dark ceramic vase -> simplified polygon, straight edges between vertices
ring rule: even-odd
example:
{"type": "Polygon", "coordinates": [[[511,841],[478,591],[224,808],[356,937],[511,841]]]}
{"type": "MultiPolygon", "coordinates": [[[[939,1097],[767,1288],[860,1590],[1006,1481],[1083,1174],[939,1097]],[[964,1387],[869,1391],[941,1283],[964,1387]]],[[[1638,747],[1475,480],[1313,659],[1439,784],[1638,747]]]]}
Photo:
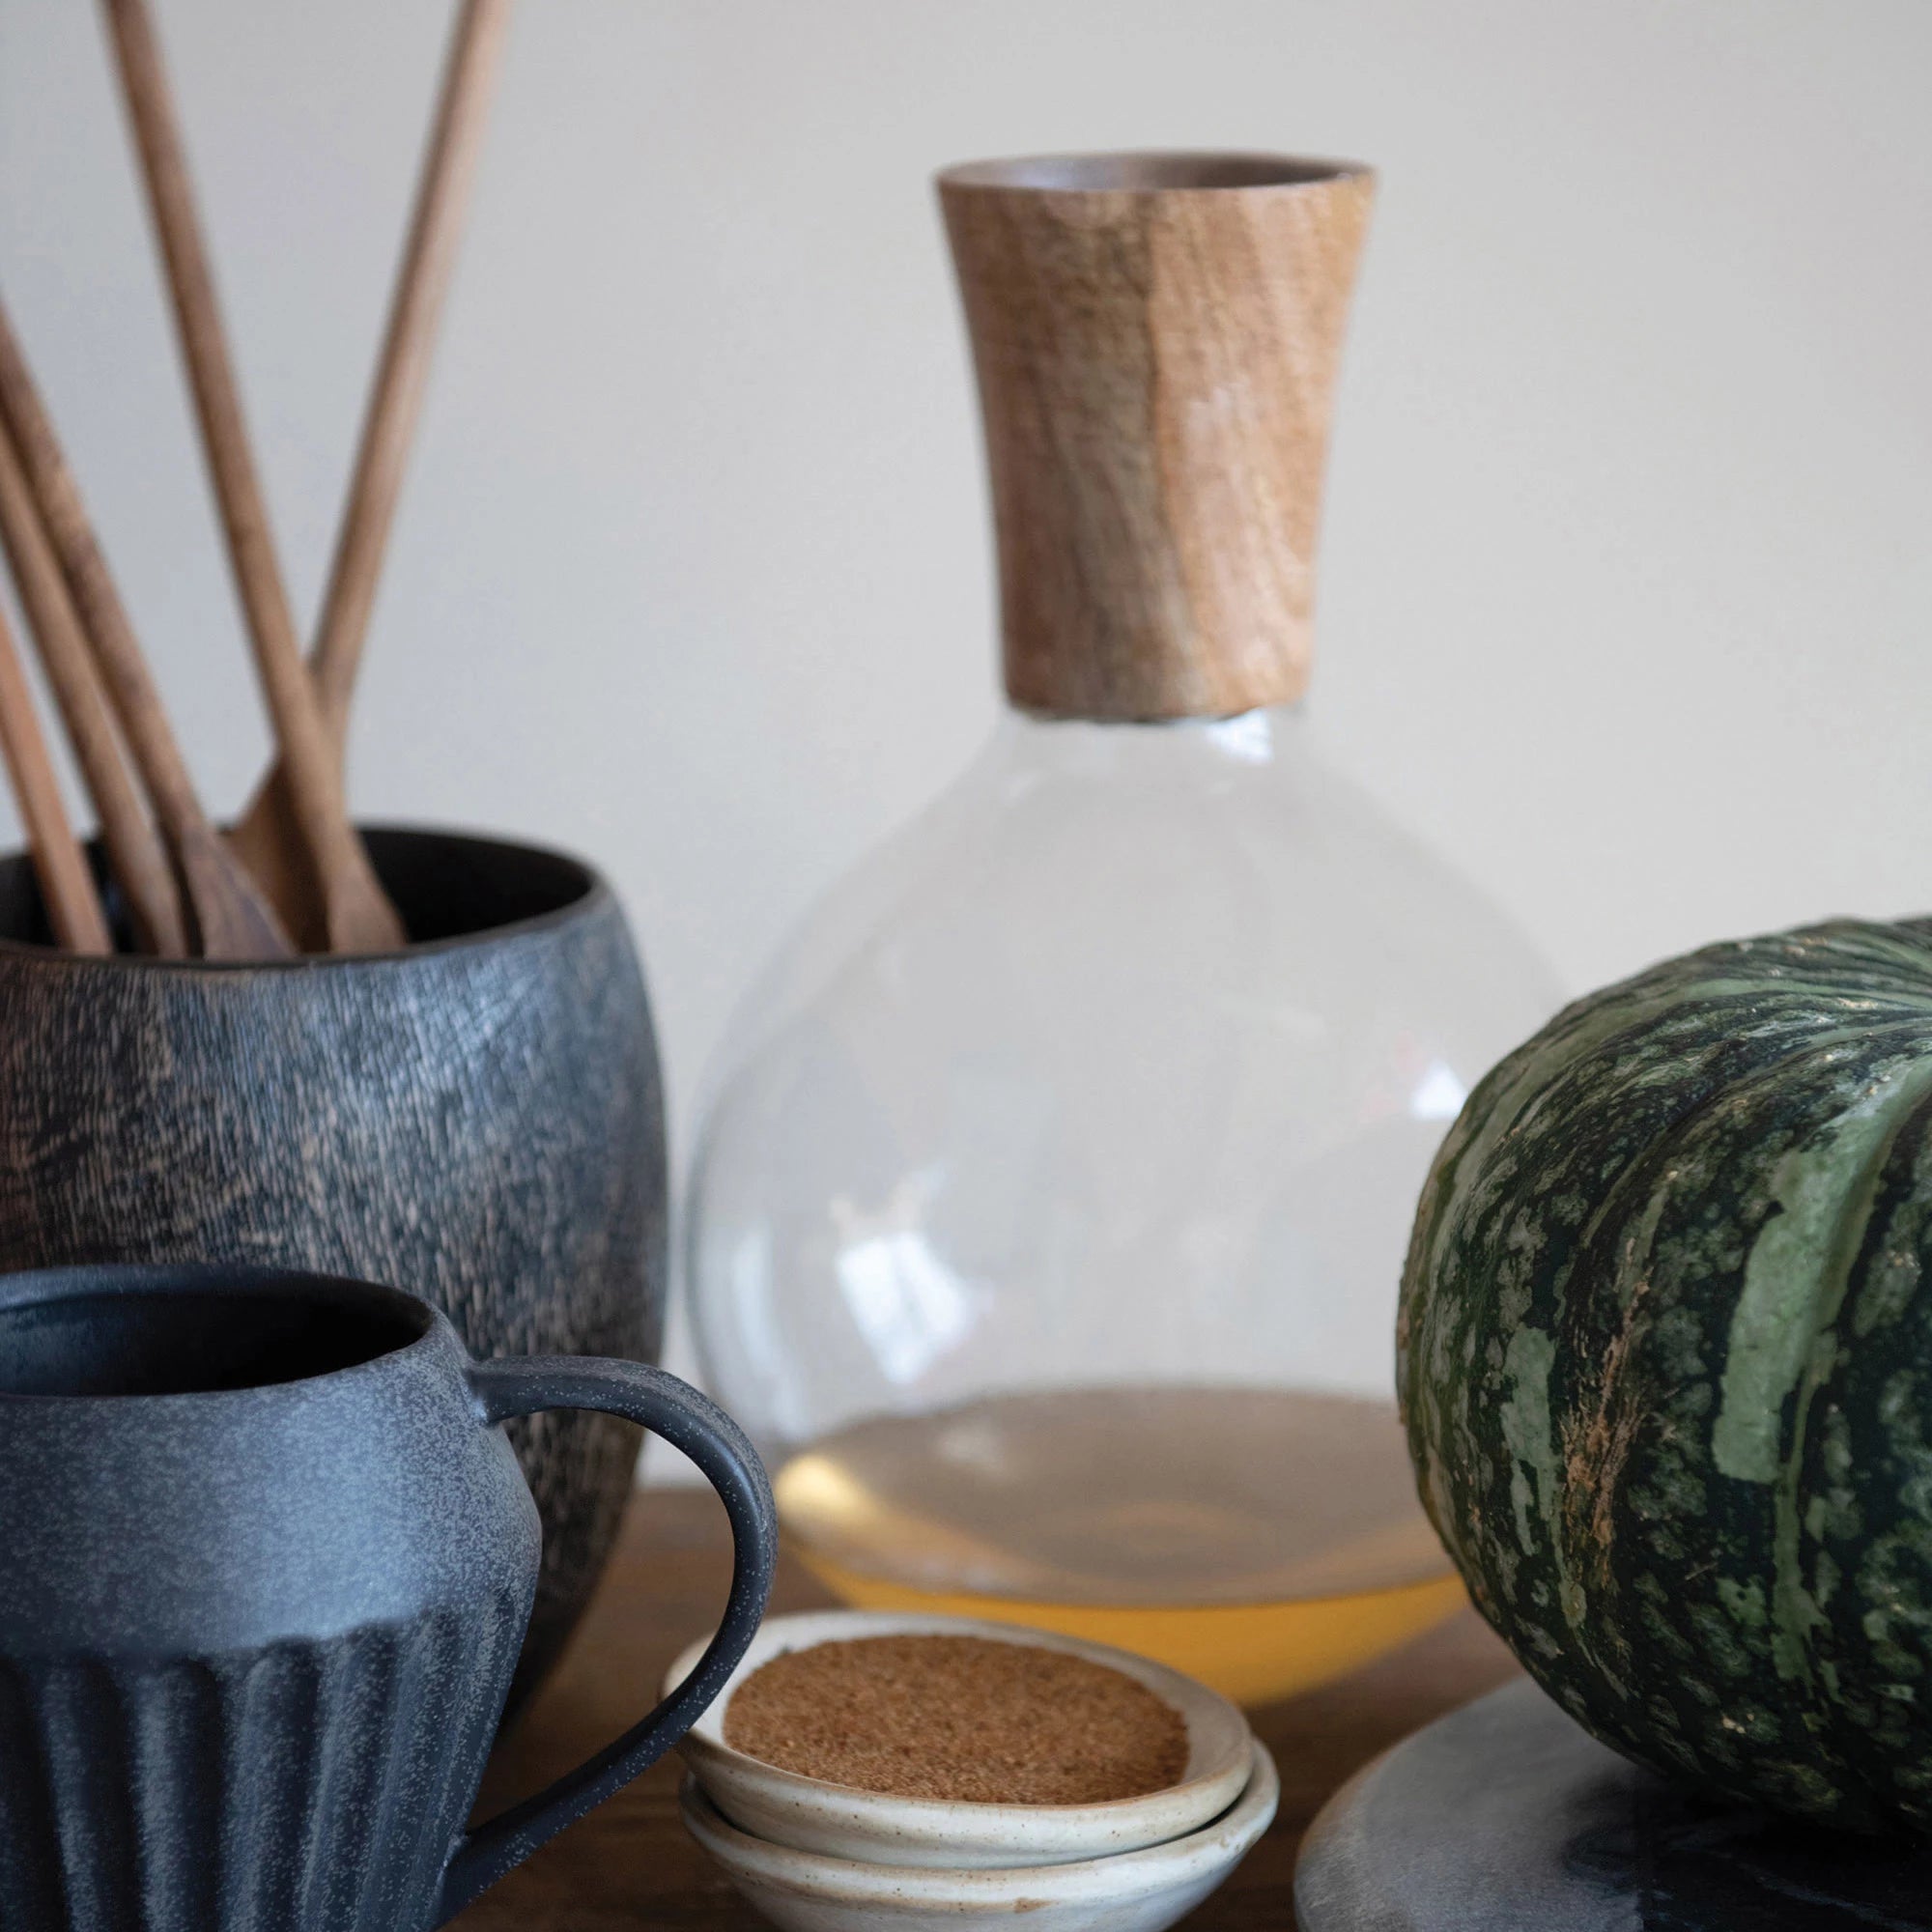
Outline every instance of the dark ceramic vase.
{"type": "Polygon", "coordinates": [[[447,1321],[418,1299],[387,1288],[260,1268],[97,1267],[0,1277],[0,1926],[30,1932],[425,1932],[669,1747],[718,1691],[756,1627],[770,1580],[776,1528],[764,1474],[737,1427],[696,1392],[652,1367],[575,1357],[472,1363],[447,1321]],[[739,1558],[722,1626],[697,1672],[655,1712],[583,1768],[490,1824],[464,1831],[536,1592],[542,1535],[533,1502],[498,1423],[561,1406],[611,1410],[660,1432],[692,1456],[721,1493],[739,1558]]]}
{"type": "MultiPolygon", "coordinates": [[[[398,954],[258,965],[84,958],[51,952],[29,866],[0,859],[0,1270],[91,1262],[247,1262],[393,1282],[441,1307],[472,1354],[583,1353],[656,1360],[666,1288],[666,1168],[659,1068],[644,986],[623,917],[609,888],[586,866],[549,852],[452,834],[373,829],[368,849],[415,943],[398,954]]],[[[611,1417],[565,1414],[514,1425],[511,1434],[545,1523],[543,1570],[517,1694],[556,1658],[604,1565],[634,1473],[639,1433],[611,1417]]]]}

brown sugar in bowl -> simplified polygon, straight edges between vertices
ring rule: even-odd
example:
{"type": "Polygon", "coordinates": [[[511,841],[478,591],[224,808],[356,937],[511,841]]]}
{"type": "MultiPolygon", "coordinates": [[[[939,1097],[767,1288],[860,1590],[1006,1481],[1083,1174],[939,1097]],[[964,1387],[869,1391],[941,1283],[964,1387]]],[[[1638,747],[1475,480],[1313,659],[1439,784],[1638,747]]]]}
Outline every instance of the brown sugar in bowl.
{"type": "MultiPolygon", "coordinates": [[[[679,1747],[708,1798],[733,1826],[770,1842],[830,1857],[903,1866],[984,1868],[1069,1863],[1162,1843],[1197,1830],[1236,1803],[1252,1770],[1252,1737],[1242,1714],[1216,1692],[1158,1663],[1083,1640],[987,1621],[842,1609],[769,1619],[716,1702],[679,1747]],[[918,1657],[902,1640],[948,1638],[946,1677],[964,1706],[923,1737],[916,1730],[918,1698],[891,1668],[918,1657]],[[1052,1699],[1045,1725],[1065,1731],[1065,1749],[1043,1752],[1024,1712],[1028,1688],[1052,1699]],[[738,1711],[737,1696],[779,1660],[786,1663],[738,1711]],[[841,1719],[833,1691],[863,1692],[841,1719]],[[1143,1790],[1100,1798],[1109,1778],[1143,1790]],[[1164,1710],[1179,1721],[1179,1741],[1158,1715],[1164,1710]],[[1004,1669],[994,1645],[1018,1654],[1004,1669]],[[917,1795],[879,1784],[923,1784],[917,1795]],[[812,1776],[801,1764],[840,1775],[812,1776]]],[[[700,1650],[696,1645],[670,1668],[666,1684],[678,1683],[700,1650]]],[[[928,1677],[938,1652],[923,1653],[928,1677]]]]}
{"type": "Polygon", "coordinates": [[[724,1719],[724,1742],[736,1750],[814,1779],[901,1797],[996,1804],[1084,1805],[1147,1796],[1179,1782],[1189,1759],[1186,1726],[1176,1709],[1132,1676],[1064,1650],[961,1634],[920,1633],[851,1637],[781,1653],[752,1673],[731,1694],[724,1719]]]}

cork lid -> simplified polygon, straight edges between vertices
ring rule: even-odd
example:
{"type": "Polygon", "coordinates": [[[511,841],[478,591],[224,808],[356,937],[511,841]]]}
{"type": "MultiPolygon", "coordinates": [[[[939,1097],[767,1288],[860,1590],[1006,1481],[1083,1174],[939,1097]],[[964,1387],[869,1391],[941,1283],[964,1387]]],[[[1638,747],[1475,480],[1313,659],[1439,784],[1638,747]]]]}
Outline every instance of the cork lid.
{"type": "Polygon", "coordinates": [[[1332,395],[1344,326],[1374,190],[1371,171],[1354,164],[1249,154],[1140,153],[988,161],[951,168],[938,181],[977,368],[997,534],[1007,693],[1018,707],[1043,715],[1115,721],[1225,715],[1297,698],[1309,678],[1317,526],[1332,395]]]}

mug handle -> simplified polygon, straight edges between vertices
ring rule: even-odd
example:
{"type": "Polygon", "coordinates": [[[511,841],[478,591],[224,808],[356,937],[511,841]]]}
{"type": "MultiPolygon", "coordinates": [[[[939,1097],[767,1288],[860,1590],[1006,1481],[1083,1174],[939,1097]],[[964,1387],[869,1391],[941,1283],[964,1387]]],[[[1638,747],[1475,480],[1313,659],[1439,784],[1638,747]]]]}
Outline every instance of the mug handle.
{"type": "Polygon", "coordinates": [[[758,1628],[771,1584],[777,1543],[776,1518],[768,1478],[752,1445],[732,1419],[688,1384],[655,1368],[620,1360],[556,1356],[473,1362],[467,1371],[482,1423],[493,1426],[510,1418],[561,1407],[605,1411],[638,1422],[689,1456],[718,1492],[729,1519],[734,1542],[734,1574],[722,1622],[695,1670],[643,1719],[578,1769],[459,1838],[444,1868],[434,1923],[440,1926],[538,1847],[629,1782],[680,1739],[716,1696],[758,1628]]]}

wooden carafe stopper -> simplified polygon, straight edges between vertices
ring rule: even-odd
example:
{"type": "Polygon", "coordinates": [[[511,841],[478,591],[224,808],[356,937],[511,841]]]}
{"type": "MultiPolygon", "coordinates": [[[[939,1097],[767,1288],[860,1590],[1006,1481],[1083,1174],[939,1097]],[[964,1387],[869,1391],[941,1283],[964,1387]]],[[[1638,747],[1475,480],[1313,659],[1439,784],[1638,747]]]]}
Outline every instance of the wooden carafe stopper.
{"type": "Polygon", "coordinates": [[[1252,155],[1129,154],[987,162],[949,169],[938,180],[978,372],[998,543],[1007,693],[1019,708],[1042,715],[1117,721],[1225,715],[1297,698],[1310,670],[1315,546],[1331,400],[1344,325],[1373,194],[1373,175],[1357,165],[1252,155]]]}

